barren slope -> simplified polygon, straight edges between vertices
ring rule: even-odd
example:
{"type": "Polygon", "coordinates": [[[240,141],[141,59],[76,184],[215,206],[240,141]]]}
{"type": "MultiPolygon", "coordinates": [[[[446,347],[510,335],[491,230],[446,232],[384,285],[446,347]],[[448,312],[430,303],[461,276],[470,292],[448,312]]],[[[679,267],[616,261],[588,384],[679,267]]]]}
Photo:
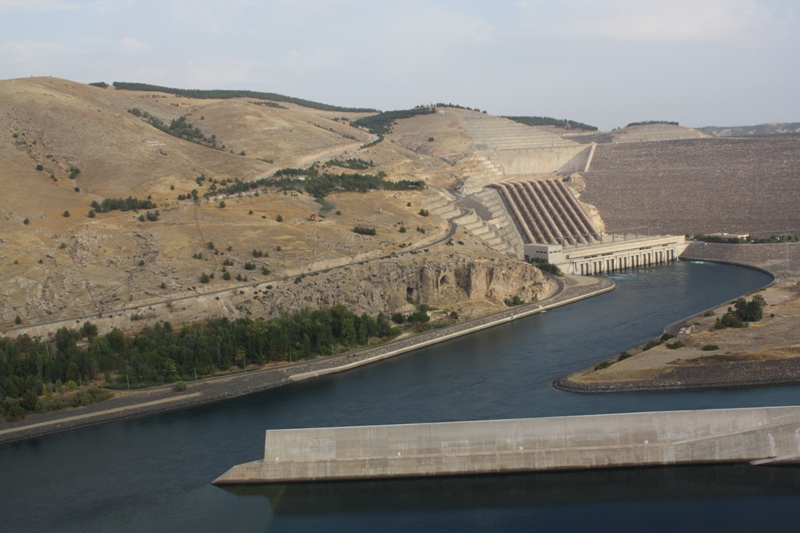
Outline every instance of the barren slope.
{"type": "Polygon", "coordinates": [[[621,144],[599,144],[590,171],[584,174],[587,188],[581,199],[598,207],[610,231],[637,226],[649,226],[652,232],[678,234],[686,233],[780,231],[800,228],[800,182],[797,178],[797,169],[800,165],[800,135],[776,135],[754,138],[705,139],[621,144]]]}

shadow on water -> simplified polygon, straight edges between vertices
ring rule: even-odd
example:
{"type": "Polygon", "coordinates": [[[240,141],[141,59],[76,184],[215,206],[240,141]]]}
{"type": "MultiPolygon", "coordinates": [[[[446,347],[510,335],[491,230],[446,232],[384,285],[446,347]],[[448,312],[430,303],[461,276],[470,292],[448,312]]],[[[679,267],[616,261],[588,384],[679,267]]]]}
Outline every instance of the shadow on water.
{"type": "Polygon", "coordinates": [[[745,498],[772,496],[800,496],[800,467],[778,467],[760,468],[743,465],[697,466],[537,473],[460,477],[304,483],[276,485],[247,485],[223,487],[227,491],[240,496],[262,496],[275,516],[294,515],[325,515],[358,513],[501,508],[565,505],[578,506],[613,502],[662,501],[692,499],[745,498]]]}

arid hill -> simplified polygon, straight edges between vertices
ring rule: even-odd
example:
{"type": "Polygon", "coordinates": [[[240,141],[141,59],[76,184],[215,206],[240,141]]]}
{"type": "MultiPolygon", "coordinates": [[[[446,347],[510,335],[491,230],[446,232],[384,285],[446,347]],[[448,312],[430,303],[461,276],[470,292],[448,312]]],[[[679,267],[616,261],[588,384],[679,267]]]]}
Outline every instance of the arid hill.
{"type": "MultiPolygon", "coordinates": [[[[335,173],[384,173],[388,179],[422,180],[429,183],[455,183],[457,169],[392,137],[368,147],[378,136],[350,124],[364,114],[321,111],[283,102],[276,104],[244,98],[226,100],[191,99],[163,93],[98,88],[55,78],[30,78],[0,82],[0,325],[13,326],[18,316],[23,326],[84,315],[107,316],[118,309],[213,293],[220,306],[189,305],[176,321],[202,318],[212,312],[236,316],[251,312],[250,305],[232,304],[237,288],[408,250],[444,238],[449,226],[436,209],[425,209],[441,195],[436,190],[380,190],[363,193],[334,191],[322,201],[302,191],[262,187],[224,196],[216,193],[237,180],[251,181],[271,175],[279,168],[302,167],[317,162],[322,170],[335,173]],[[140,209],[102,212],[95,207],[104,201],[137,198],[140,209]],[[348,158],[367,162],[367,168],[348,169],[348,158]],[[375,236],[353,233],[356,226],[375,229],[375,236]],[[334,158],[339,166],[321,166],[334,158]]],[[[332,301],[353,301],[357,311],[391,311],[391,306],[407,306],[406,301],[376,303],[351,297],[360,280],[338,275],[336,286],[315,290],[313,298],[303,296],[300,286],[285,288],[298,299],[283,298],[279,305],[259,312],[268,315],[332,301]]],[[[476,300],[487,299],[488,310],[501,304],[516,289],[499,287],[496,281],[491,292],[457,291],[445,299],[457,309],[459,301],[473,308],[476,300]]],[[[509,259],[459,232],[454,238],[469,241],[457,251],[472,261],[506,261],[509,259]]],[[[427,264],[450,263],[451,246],[426,253],[427,264]]],[[[168,316],[131,312],[116,326],[131,326],[128,316],[168,319],[168,316]]],[[[380,291],[394,291],[389,280],[380,291]]]]}

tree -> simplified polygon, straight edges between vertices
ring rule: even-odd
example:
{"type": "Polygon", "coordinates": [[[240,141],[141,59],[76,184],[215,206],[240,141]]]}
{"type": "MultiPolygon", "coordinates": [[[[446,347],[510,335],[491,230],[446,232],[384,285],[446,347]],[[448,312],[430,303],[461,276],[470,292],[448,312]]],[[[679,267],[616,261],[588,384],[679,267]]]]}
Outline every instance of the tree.
{"type": "Polygon", "coordinates": [[[70,216],[70,214],[68,210],[65,210],[62,215],[62,216],[66,218],[70,216]]]}
{"type": "Polygon", "coordinates": [[[98,333],[98,329],[96,325],[88,321],[83,324],[82,329],[83,336],[87,338],[97,337],[98,333]]]}
{"type": "Polygon", "coordinates": [[[282,222],[283,220],[283,218],[279,213],[276,218],[277,223],[278,222],[282,222]]]}
{"type": "Polygon", "coordinates": [[[426,312],[417,310],[413,313],[407,318],[408,322],[413,324],[420,323],[425,323],[430,321],[430,318],[426,312]]]}
{"type": "Polygon", "coordinates": [[[208,274],[204,273],[202,273],[200,277],[200,281],[201,283],[206,284],[210,282],[210,278],[208,274]]]}

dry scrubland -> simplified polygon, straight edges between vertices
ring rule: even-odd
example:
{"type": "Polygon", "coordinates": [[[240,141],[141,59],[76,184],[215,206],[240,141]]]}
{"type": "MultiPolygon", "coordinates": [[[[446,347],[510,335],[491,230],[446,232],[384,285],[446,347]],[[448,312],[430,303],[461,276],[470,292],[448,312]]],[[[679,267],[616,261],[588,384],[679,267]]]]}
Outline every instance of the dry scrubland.
{"type": "Polygon", "coordinates": [[[590,170],[585,175],[587,189],[580,199],[594,205],[600,210],[610,231],[637,226],[649,226],[654,233],[680,234],[687,233],[780,231],[800,228],[800,182],[797,178],[797,170],[800,166],[800,135],[776,135],[768,137],[666,141],[659,142],[598,145],[590,170]]]}
{"type": "MultiPolygon", "coordinates": [[[[300,285],[277,289],[270,303],[254,302],[251,285],[419,247],[442,237],[449,226],[437,214],[419,215],[427,199],[439,194],[434,190],[330,194],[327,209],[307,194],[259,188],[258,193],[202,200],[211,180],[251,180],[266,176],[280,168],[352,156],[375,163],[369,172],[384,171],[390,179],[422,180],[431,184],[453,185],[460,170],[438,156],[469,147],[460,125],[460,110],[451,110],[399,122],[384,142],[362,149],[375,136],[349,123],[365,114],[315,110],[282,102],[279,107],[259,105],[248,99],[216,100],[190,99],[162,93],[104,89],[53,78],[32,78],[0,82],[0,184],[5,192],[0,198],[0,298],[0,326],[13,326],[18,315],[25,325],[88,315],[110,327],[135,328],[162,318],[180,322],[221,314],[232,317],[245,315],[272,316],[308,305],[314,307],[345,301],[359,311],[389,311],[406,306],[404,290],[423,286],[421,267],[401,267],[404,288],[390,298],[396,279],[382,272],[382,286],[360,294],[363,272],[344,269],[327,285],[303,292],[300,285]],[[225,150],[198,145],[164,133],[128,111],[135,108],[168,123],[182,116],[225,150]],[[90,202],[130,196],[154,201],[160,214],[156,222],[138,220],[145,211],[112,211],[89,218],[90,202]],[[377,236],[354,234],[355,225],[376,228],[377,236]],[[177,199],[195,189],[201,197],[200,203],[177,199]],[[208,284],[199,283],[202,273],[213,277],[208,284]]],[[[509,279],[507,288],[489,282],[485,291],[438,292],[430,297],[474,315],[503,308],[502,300],[522,288],[509,279]]],[[[505,263],[508,259],[460,233],[459,254],[471,261],[505,263]]],[[[425,253],[427,262],[453,265],[453,249],[443,245],[425,253]]],[[[419,258],[410,254],[402,260],[413,266],[419,258]]],[[[496,279],[505,279],[498,269],[496,279]]]]}

